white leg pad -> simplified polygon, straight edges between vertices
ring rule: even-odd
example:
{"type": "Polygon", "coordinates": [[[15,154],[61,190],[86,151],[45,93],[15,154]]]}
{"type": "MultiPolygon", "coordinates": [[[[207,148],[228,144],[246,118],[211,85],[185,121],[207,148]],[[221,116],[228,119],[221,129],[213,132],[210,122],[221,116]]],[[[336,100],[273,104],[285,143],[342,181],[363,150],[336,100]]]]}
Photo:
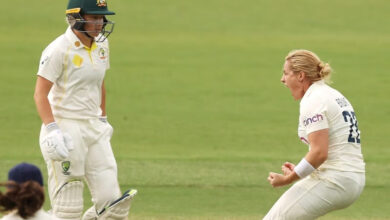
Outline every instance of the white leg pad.
{"type": "Polygon", "coordinates": [[[84,185],[82,181],[76,180],[75,181],[71,181],[64,184],[56,193],[52,202],[52,213],[57,217],[61,219],[67,219],[71,220],[75,219],[79,220],[81,217],[83,209],[83,189],[84,185]]]}
{"type": "Polygon", "coordinates": [[[101,220],[123,220],[128,216],[130,209],[132,200],[137,193],[137,190],[133,189],[129,190],[123,194],[120,198],[113,202],[98,213],[98,219],[101,220]]]}

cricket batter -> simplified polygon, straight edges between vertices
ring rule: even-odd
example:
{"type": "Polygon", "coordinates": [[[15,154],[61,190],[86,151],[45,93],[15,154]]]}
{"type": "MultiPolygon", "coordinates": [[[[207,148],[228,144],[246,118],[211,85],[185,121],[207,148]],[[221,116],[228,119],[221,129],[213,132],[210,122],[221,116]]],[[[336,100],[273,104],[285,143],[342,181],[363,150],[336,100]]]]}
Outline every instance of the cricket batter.
{"type": "Polygon", "coordinates": [[[278,187],[290,184],[298,180],[294,185],[281,196],[264,218],[268,220],[304,220],[315,219],[331,211],[348,207],[360,196],[365,184],[365,165],[361,151],[361,139],[356,115],[350,102],[338,91],[328,86],[325,82],[329,80],[331,69],[329,64],[322,62],[315,53],[305,50],[293,50],[285,57],[284,69],[281,82],[289,88],[295,100],[300,100],[300,111],[298,133],[301,140],[309,146],[309,151],[297,165],[287,162],[281,166],[283,174],[270,172],[268,180],[273,187],[278,187]]]}
{"type": "Polygon", "coordinates": [[[129,190],[121,196],[117,175],[117,166],[110,143],[113,129],[107,121],[105,105],[105,95],[104,78],[106,70],[110,68],[109,59],[109,47],[107,37],[113,32],[114,23],[109,21],[106,16],[116,14],[108,10],[106,0],[69,0],[66,12],[66,19],[69,25],[65,33],[57,38],[43,51],[39,67],[34,97],[37,109],[43,123],[40,134],[40,147],[48,168],[48,189],[52,208],[51,212],[58,218],[66,220],[112,219],[117,220],[125,219],[129,213],[131,200],[137,192],[136,190],[129,190]],[[83,214],[83,190],[85,180],[91,193],[94,206],[90,208],[83,214]]]}

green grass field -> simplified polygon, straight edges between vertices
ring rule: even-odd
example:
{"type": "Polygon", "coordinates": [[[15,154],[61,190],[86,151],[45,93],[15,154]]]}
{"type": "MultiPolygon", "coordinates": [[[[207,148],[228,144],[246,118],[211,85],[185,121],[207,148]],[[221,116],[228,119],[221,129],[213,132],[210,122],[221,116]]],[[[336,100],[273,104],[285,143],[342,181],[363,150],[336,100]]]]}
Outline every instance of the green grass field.
{"type": "MultiPolygon", "coordinates": [[[[136,188],[140,191],[133,204],[130,219],[149,220],[204,220],[208,219],[239,220],[261,219],[287,187],[274,189],[265,181],[269,171],[278,171],[284,161],[298,162],[308,149],[296,138],[299,102],[293,101],[289,91],[280,83],[281,71],[285,55],[291,50],[303,48],[315,51],[334,68],[333,86],[344,94],[353,104],[359,120],[363,151],[367,165],[367,177],[366,188],[357,202],[347,209],[331,213],[322,219],[390,219],[389,199],[390,189],[390,149],[388,145],[390,110],[389,93],[390,26],[388,26],[390,2],[386,0],[314,0],[289,1],[223,0],[139,0],[110,0],[109,8],[118,13],[111,18],[116,22],[115,33],[110,37],[111,53],[111,68],[106,76],[108,118],[115,130],[112,142],[118,165],[121,189],[136,188]]],[[[38,145],[40,122],[33,100],[35,81],[41,52],[51,41],[65,31],[64,13],[67,1],[40,0],[36,1],[2,1],[1,7],[0,100],[0,180],[5,181],[10,167],[22,161],[34,163],[46,170],[38,145]]],[[[85,192],[85,207],[91,204],[89,194],[85,192]]]]}

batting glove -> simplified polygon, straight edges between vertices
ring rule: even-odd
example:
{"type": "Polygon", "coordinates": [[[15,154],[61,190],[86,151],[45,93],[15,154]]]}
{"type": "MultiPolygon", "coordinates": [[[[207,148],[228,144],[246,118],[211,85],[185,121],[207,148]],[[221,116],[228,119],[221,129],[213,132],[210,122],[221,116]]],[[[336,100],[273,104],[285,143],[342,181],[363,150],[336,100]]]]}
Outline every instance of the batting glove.
{"type": "Polygon", "coordinates": [[[65,159],[69,156],[69,151],[73,150],[74,147],[73,144],[72,138],[67,134],[63,134],[56,123],[54,122],[49,124],[46,127],[48,133],[44,138],[41,144],[43,148],[46,152],[48,155],[50,159],[57,161],[61,161],[65,159]]]}

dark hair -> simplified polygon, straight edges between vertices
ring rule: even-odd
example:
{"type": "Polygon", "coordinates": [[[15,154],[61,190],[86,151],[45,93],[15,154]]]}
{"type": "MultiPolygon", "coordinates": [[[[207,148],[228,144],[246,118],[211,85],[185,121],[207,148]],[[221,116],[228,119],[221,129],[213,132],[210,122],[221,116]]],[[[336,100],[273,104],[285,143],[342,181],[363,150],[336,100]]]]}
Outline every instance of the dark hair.
{"type": "Polygon", "coordinates": [[[17,210],[18,215],[24,219],[32,216],[39,210],[40,210],[44,202],[44,191],[42,186],[38,182],[34,181],[29,181],[19,184],[13,181],[10,181],[5,183],[1,183],[0,186],[4,186],[8,189],[4,195],[0,190],[0,211],[2,212],[14,210],[17,210]]]}

